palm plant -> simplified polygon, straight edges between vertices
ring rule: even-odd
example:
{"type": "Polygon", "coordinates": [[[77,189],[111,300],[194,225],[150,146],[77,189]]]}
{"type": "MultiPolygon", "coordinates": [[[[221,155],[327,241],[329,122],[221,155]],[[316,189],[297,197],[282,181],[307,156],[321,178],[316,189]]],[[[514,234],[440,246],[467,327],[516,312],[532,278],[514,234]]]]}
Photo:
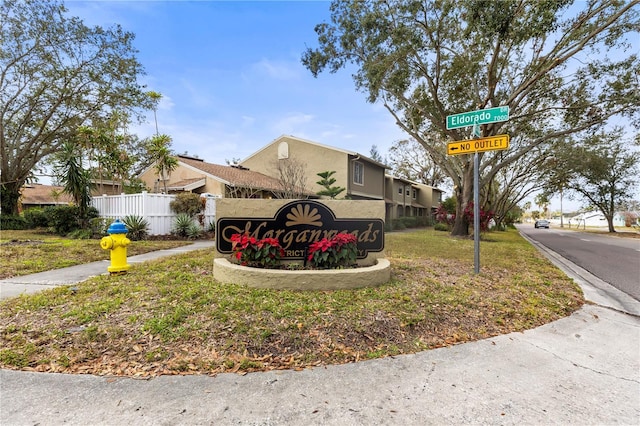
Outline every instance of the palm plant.
{"type": "Polygon", "coordinates": [[[178,160],[173,155],[170,147],[172,140],[170,136],[163,134],[159,135],[156,135],[151,138],[149,144],[149,154],[155,163],[154,167],[160,179],[162,179],[164,186],[164,192],[167,193],[167,186],[166,182],[170,175],[178,166],[178,160]]]}
{"type": "Polygon", "coordinates": [[[81,148],[75,143],[69,140],[64,142],[61,146],[60,150],[56,156],[56,163],[54,167],[54,174],[58,177],[64,188],[63,191],[73,197],[74,201],[79,208],[81,216],[84,217],[90,204],[91,196],[91,190],[93,186],[91,172],[83,167],[81,148]]]}
{"type": "Polygon", "coordinates": [[[152,103],[152,107],[154,114],[154,118],[156,131],[156,135],[159,135],[158,127],[157,114],[157,110],[159,103],[162,98],[162,94],[158,92],[153,91],[149,91],[146,93],[152,103]]]}

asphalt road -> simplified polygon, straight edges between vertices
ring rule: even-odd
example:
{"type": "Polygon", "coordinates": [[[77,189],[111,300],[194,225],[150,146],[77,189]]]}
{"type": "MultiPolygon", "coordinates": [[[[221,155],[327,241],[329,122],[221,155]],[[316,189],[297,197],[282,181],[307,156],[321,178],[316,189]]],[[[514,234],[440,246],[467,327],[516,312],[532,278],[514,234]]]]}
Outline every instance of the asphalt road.
{"type": "Polygon", "coordinates": [[[640,300],[640,239],[625,238],[564,229],[552,224],[550,229],[535,229],[533,224],[519,226],[520,231],[544,246],[588,271],[595,276],[608,283],[637,300],[640,300]]]}

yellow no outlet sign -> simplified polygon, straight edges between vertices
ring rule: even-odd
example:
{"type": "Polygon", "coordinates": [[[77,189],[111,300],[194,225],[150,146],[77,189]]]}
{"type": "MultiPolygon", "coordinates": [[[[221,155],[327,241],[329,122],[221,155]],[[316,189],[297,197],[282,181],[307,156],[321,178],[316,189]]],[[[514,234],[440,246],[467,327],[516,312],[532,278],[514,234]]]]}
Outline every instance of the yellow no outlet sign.
{"type": "Polygon", "coordinates": [[[509,142],[510,140],[509,135],[498,135],[479,139],[461,141],[449,142],[447,146],[447,155],[458,155],[478,152],[498,150],[504,150],[509,148],[509,142]]]}

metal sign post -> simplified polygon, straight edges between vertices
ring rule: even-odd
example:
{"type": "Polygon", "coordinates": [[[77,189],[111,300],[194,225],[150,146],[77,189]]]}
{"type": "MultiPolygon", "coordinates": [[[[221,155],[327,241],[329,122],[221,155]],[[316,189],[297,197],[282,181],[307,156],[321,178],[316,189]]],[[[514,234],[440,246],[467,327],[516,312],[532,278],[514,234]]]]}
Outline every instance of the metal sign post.
{"type": "Polygon", "coordinates": [[[509,149],[509,135],[500,135],[478,139],[481,134],[479,125],[504,121],[509,119],[509,106],[502,106],[493,108],[474,111],[457,114],[446,117],[446,126],[447,130],[473,126],[472,135],[475,139],[468,141],[449,142],[447,148],[447,154],[450,155],[474,154],[474,191],[473,200],[474,206],[473,210],[474,218],[474,271],[477,275],[480,271],[480,229],[479,184],[479,152],[509,149]]]}
{"type": "Polygon", "coordinates": [[[479,192],[479,153],[475,151],[474,156],[474,271],[477,275],[480,271],[480,233],[479,192]]]}

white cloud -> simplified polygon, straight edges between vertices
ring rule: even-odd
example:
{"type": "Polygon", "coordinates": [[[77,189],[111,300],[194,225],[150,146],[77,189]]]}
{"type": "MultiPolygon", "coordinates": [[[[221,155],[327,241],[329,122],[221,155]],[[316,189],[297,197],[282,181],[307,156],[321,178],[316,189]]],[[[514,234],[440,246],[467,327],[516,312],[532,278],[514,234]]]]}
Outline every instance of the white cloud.
{"type": "Polygon", "coordinates": [[[116,23],[122,26],[126,30],[133,25],[133,21],[127,18],[132,14],[144,14],[151,21],[155,16],[155,11],[153,6],[153,2],[135,1],[68,1],[64,3],[71,16],[80,16],[86,26],[97,26],[110,27],[116,23]]]}
{"type": "Polygon", "coordinates": [[[242,126],[243,128],[252,127],[254,124],[256,120],[254,117],[250,116],[244,116],[244,115],[241,117],[242,121],[242,126]]]}
{"type": "Polygon", "coordinates": [[[251,68],[259,75],[263,76],[265,75],[270,78],[284,81],[299,80],[301,76],[298,70],[299,68],[298,64],[293,65],[292,63],[272,61],[263,58],[261,61],[253,64],[251,68]]]}
{"type": "Polygon", "coordinates": [[[180,86],[188,96],[188,99],[182,99],[188,102],[188,107],[210,107],[212,104],[211,98],[208,94],[208,87],[199,86],[186,79],[180,79],[180,86]]]}
{"type": "Polygon", "coordinates": [[[297,113],[291,113],[273,123],[270,127],[274,133],[281,134],[300,135],[307,125],[313,121],[315,117],[311,114],[297,113]]]}
{"type": "Polygon", "coordinates": [[[158,105],[158,110],[168,111],[172,110],[175,105],[171,98],[172,97],[170,97],[166,95],[162,95],[162,97],[158,105]]]}

